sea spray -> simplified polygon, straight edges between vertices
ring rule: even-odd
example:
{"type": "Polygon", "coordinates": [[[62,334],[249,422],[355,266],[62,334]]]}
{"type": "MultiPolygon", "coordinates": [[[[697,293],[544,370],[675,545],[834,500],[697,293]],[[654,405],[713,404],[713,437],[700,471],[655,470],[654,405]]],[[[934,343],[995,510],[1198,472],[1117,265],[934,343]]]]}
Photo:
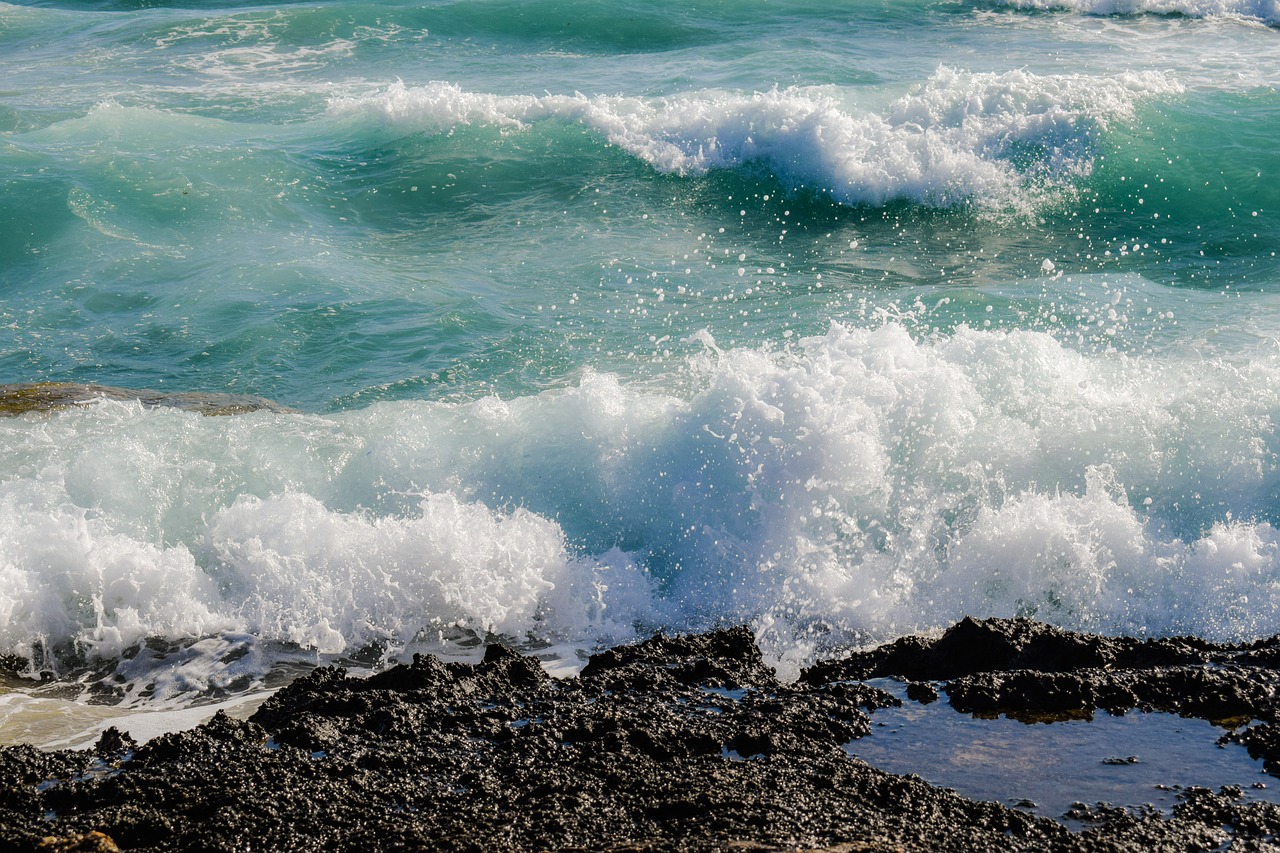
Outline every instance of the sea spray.
{"type": "Polygon", "coordinates": [[[261,413],[222,420],[116,402],[3,422],[9,478],[3,486],[6,653],[72,648],[107,659],[152,636],[183,642],[228,629],[334,654],[375,642],[401,647],[451,627],[587,648],[658,627],[686,631],[726,621],[755,622],[774,658],[804,659],[834,644],[878,640],[943,626],[968,613],[1033,616],[1066,626],[1140,635],[1186,633],[1231,640],[1262,636],[1275,621],[1277,579],[1275,395],[1266,390],[1276,353],[1242,364],[1071,350],[1044,332],[967,330],[923,340],[892,322],[871,329],[840,326],[782,349],[712,349],[692,364],[697,389],[687,397],[666,395],[588,371],[573,388],[506,400],[388,403],[326,417],[261,413]]]}

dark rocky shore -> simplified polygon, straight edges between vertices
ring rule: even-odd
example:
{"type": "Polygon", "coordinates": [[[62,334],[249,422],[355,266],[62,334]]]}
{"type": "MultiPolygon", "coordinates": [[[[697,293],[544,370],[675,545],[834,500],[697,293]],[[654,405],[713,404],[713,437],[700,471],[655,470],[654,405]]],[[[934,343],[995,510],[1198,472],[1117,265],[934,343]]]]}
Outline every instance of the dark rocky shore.
{"type": "Polygon", "coordinates": [[[1084,832],[995,803],[978,803],[911,777],[892,776],[851,757],[842,746],[869,733],[876,710],[900,701],[862,680],[891,675],[912,681],[907,695],[926,702],[942,692],[958,710],[1035,717],[1160,710],[1217,721],[1256,721],[1233,736],[1280,773],[1280,698],[1276,693],[1280,638],[1246,646],[1219,646],[1193,639],[1138,640],[1073,634],[1023,620],[965,621],[934,641],[906,638],[879,649],[813,667],[795,684],[781,684],[763,662],[749,631],[740,628],[681,638],[664,637],[594,655],[578,679],[551,680],[536,661],[492,645],[480,665],[445,664],[429,656],[361,680],[325,667],[279,691],[245,723],[221,716],[195,730],[163,736],[140,746],[110,729],[92,751],[47,753],[25,746],[0,748],[0,848],[19,850],[796,850],[1279,850],[1280,806],[1244,802],[1239,790],[1186,789],[1171,816],[1096,806],[1084,832]]]}

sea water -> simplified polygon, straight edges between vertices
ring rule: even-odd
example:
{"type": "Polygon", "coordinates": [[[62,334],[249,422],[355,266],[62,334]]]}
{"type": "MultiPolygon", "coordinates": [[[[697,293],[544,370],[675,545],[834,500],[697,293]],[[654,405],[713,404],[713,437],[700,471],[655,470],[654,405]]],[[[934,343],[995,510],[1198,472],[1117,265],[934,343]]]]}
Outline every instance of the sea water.
{"type": "Polygon", "coordinates": [[[906,697],[903,683],[877,678],[874,685],[897,695],[903,705],[875,711],[870,734],[844,745],[847,752],[881,769],[905,775],[915,773],[931,784],[951,788],[969,799],[996,802],[1062,821],[1074,829],[1084,829],[1104,816],[1099,802],[1139,813],[1156,810],[1169,816],[1192,787],[1216,791],[1246,802],[1280,803],[1274,781],[1239,744],[1217,744],[1236,721],[1216,724],[1169,713],[1132,710],[1120,716],[1097,712],[1084,718],[1020,720],[1004,716],[982,719],[955,711],[944,701],[921,705],[906,697]]]}
{"type": "Polygon", "coordinates": [[[298,411],[215,417],[114,399],[0,420],[0,651],[26,676],[46,675],[64,700],[186,705],[269,688],[273,670],[344,657],[374,666],[418,648],[462,648],[498,635],[570,667],[581,652],[648,634],[747,622],[783,675],[840,648],[936,629],[964,616],[1028,616],[1082,631],[1245,640],[1277,633],[1280,550],[1280,8],[1274,0],[745,0],[444,0],[253,2],[34,0],[0,5],[0,382],[66,381],[158,390],[262,395],[298,411]]]}

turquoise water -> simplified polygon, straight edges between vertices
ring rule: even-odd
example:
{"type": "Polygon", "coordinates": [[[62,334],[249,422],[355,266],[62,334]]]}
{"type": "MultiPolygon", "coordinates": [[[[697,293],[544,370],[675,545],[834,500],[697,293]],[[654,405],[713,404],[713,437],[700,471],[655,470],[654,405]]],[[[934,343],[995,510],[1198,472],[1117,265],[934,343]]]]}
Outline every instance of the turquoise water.
{"type": "Polygon", "coordinates": [[[389,655],[470,631],[581,650],[645,633],[748,621],[784,671],[849,642],[873,642],[975,616],[1023,614],[1086,630],[1245,639],[1277,631],[1280,370],[1280,8],[1251,0],[1004,2],[419,2],[383,3],[38,2],[0,5],[0,381],[70,381],[162,390],[259,394],[301,411],[214,418],[114,401],[0,421],[0,649],[61,673],[99,659],[127,664],[147,637],[193,647],[173,695],[254,676],[284,646],[345,655],[373,642],[389,655]]]}

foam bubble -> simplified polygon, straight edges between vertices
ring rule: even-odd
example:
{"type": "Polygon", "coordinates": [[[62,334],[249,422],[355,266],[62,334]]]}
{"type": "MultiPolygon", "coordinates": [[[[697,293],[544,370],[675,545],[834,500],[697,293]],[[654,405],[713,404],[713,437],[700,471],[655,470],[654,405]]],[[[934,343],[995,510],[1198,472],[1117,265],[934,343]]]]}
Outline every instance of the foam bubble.
{"type": "Polygon", "coordinates": [[[972,75],[941,67],[929,80],[880,111],[856,107],[829,88],[788,88],[750,94],[706,90],[659,99],[612,96],[505,96],[467,92],[452,83],[436,82],[417,88],[398,83],[365,96],[336,98],[329,103],[332,118],[396,132],[442,133],[461,125],[479,124],[514,132],[533,122],[553,120],[583,123],[660,172],[686,175],[761,165],[789,185],[821,189],[847,204],[881,204],[898,198],[938,207],[972,204],[990,209],[1025,208],[1091,170],[1097,136],[1110,122],[1130,119],[1138,99],[1182,91],[1177,83],[1159,73],[1124,74],[1105,78],[1076,75],[1041,76],[1024,71],[972,75]]]}

